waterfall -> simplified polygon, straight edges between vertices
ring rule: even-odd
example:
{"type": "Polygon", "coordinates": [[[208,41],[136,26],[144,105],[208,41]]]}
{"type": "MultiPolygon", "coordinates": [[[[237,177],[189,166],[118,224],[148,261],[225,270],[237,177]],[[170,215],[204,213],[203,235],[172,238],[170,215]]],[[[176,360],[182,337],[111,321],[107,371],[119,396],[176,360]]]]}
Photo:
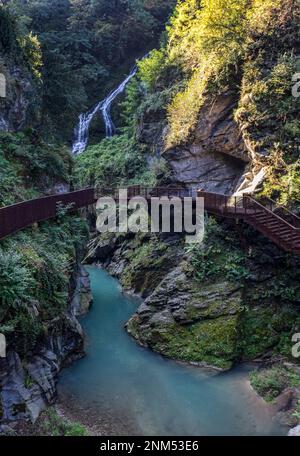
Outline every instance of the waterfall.
{"type": "Polygon", "coordinates": [[[81,153],[86,149],[88,141],[89,126],[92,120],[96,113],[100,113],[103,119],[105,125],[106,137],[112,137],[115,132],[115,127],[112,120],[110,110],[113,102],[119,94],[123,93],[128,83],[133,77],[137,73],[137,68],[138,67],[134,66],[129,75],[123,80],[119,86],[108,95],[105,99],[101,101],[92,109],[86,113],[80,114],[79,119],[78,125],[75,130],[75,139],[73,145],[72,151],[73,155],[77,155],[81,153]]]}

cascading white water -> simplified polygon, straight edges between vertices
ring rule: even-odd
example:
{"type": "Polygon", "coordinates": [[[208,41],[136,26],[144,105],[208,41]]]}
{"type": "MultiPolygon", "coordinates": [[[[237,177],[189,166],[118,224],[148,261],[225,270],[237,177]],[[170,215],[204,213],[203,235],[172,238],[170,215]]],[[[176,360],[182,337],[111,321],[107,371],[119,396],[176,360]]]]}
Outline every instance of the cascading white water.
{"type": "Polygon", "coordinates": [[[89,126],[92,120],[96,113],[101,113],[104,121],[106,133],[106,137],[112,137],[115,131],[115,127],[112,120],[110,112],[111,106],[116,97],[122,93],[125,89],[129,81],[133,78],[137,71],[137,67],[135,66],[130,73],[120,85],[113,91],[103,100],[101,101],[91,110],[89,112],[80,114],[78,126],[75,130],[75,139],[72,150],[73,155],[77,155],[81,153],[86,149],[88,141],[89,126]]]}

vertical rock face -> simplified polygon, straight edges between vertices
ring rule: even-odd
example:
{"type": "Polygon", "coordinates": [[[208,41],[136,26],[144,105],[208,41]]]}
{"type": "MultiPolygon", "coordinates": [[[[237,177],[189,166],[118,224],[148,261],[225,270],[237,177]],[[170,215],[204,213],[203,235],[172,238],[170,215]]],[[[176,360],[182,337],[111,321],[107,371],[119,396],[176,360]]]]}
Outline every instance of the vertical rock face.
{"type": "Polygon", "coordinates": [[[37,90],[30,75],[25,69],[18,66],[13,63],[4,60],[0,54],[0,72],[5,79],[6,92],[4,97],[0,97],[0,131],[17,131],[27,126],[29,122],[36,114],[40,102],[37,90]]]}
{"type": "Polygon", "coordinates": [[[194,363],[203,366],[209,366],[218,369],[229,369],[238,357],[238,324],[242,307],[242,295],[240,286],[221,279],[214,284],[200,285],[185,274],[183,262],[166,275],[150,296],[146,299],[126,325],[128,332],[142,345],[150,348],[171,358],[194,363]]]}
{"type": "Polygon", "coordinates": [[[229,194],[233,193],[239,185],[242,176],[245,170],[245,164],[240,160],[215,151],[211,151],[201,150],[198,145],[193,144],[186,147],[180,147],[167,151],[164,156],[171,166],[175,178],[179,182],[189,187],[195,186],[204,190],[218,193],[229,194]]]}
{"type": "Polygon", "coordinates": [[[71,303],[71,307],[75,316],[82,315],[86,314],[89,311],[92,300],[89,275],[82,265],[79,265],[79,270],[75,282],[76,283],[72,301],[71,303]]]}
{"type": "Polygon", "coordinates": [[[233,115],[237,105],[237,100],[234,92],[228,90],[214,100],[210,100],[204,105],[199,114],[199,119],[189,144],[172,148],[164,152],[164,157],[169,163],[173,171],[176,180],[189,186],[195,186],[203,188],[204,190],[228,194],[233,193],[238,186],[245,171],[246,165],[249,161],[249,155],[238,126],[235,121],[233,115]]]}
{"type": "Polygon", "coordinates": [[[251,166],[251,155],[238,125],[234,118],[234,113],[238,106],[238,96],[233,90],[226,90],[216,98],[209,97],[199,113],[198,121],[189,139],[188,143],[175,146],[164,151],[164,137],[167,131],[167,124],[164,111],[145,112],[138,130],[138,137],[140,142],[146,144],[154,156],[162,156],[169,164],[173,181],[188,187],[200,187],[207,191],[229,194],[235,193],[243,181],[243,177],[251,166]]]}
{"type": "Polygon", "coordinates": [[[0,423],[8,423],[12,421],[25,420],[35,421],[43,409],[55,401],[57,378],[60,370],[69,363],[84,356],[84,334],[76,316],[85,313],[89,308],[91,301],[90,284],[88,274],[81,265],[77,265],[72,282],[71,297],[69,308],[63,316],[47,324],[47,336],[36,349],[34,353],[28,354],[26,360],[21,360],[18,354],[12,350],[7,353],[7,357],[0,360],[0,423]]]}

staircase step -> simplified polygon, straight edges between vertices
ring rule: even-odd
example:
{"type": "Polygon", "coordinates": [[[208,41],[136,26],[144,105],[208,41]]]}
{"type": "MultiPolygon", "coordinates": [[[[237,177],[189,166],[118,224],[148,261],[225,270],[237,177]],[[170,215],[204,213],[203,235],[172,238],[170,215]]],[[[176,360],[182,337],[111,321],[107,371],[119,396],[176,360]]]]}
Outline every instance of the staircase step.
{"type": "Polygon", "coordinates": [[[290,236],[294,238],[294,239],[298,237],[297,236],[292,230],[280,230],[276,232],[277,231],[270,230],[279,236],[283,237],[284,236],[290,236]]]}
{"type": "Polygon", "coordinates": [[[256,223],[261,226],[272,231],[279,231],[282,227],[282,225],[278,223],[266,223],[253,219],[254,224],[256,223]]]}
{"type": "Polygon", "coordinates": [[[253,214],[253,215],[257,220],[266,222],[266,223],[270,222],[279,223],[285,224],[285,222],[288,223],[290,222],[283,220],[285,219],[278,219],[274,213],[274,215],[270,214],[264,214],[258,213],[260,214],[253,214]]]}
{"type": "Polygon", "coordinates": [[[281,228],[278,230],[278,234],[280,234],[280,235],[289,233],[296,234],[293,232],[294,231],[288,228],[281,228]]]}
{"type": "Polygon", "coordinates": [[[254,214],[255,218],[259,219],[262,220],[260,219],[267,220],[273,220],[274,218],[275,217],[270,214],[266,214],[262,213],[264,214],[254,214]]]}
{"type": "Polygon", "coordinates": [[[297,233],[293,232],[295,231],[291,229],[278,229],[277,234],[282,236],[286,235],[290,235],[294,237],[294,238],[297,237],[297,233]]]}
{"type": "Polygon", "coordinates": [[[261,223],[263,223],[267,225],[284,225],[285,227],[285,223],[272,217],[273,218],[254,218],[261,223]]]}
{"type": "Polygon", "coordinates": [[[293,239],[290,234],[284,234],[280,236],[277,236],[281,239],[288,240],[293,240],[293,239]]]}
{"type": "Polygon", "coordinates": [[[290,230],[291,228],[285,224],[279,221],[277,222],[278,221],[274,221],[265,225],[271,228],[274,227],[281,229],[285,229],[285,228],[290,230]]]}
{"type": "Polygon", "coordinates": [[[292,227],[287,220],[266,209],[266,210],[252,199],[247,202],[249,203],[247,210],[241,206],[234,207],[229,205],[222,207],[222,201],[220,201],[219,209],[220,215],[226,208],[227,215],[234,217],[241,217],[256,230],[263,234],[280,247],[287,251],[296,253],[296,251],[300,254],[300,232],[296,232],[292,227]]]}

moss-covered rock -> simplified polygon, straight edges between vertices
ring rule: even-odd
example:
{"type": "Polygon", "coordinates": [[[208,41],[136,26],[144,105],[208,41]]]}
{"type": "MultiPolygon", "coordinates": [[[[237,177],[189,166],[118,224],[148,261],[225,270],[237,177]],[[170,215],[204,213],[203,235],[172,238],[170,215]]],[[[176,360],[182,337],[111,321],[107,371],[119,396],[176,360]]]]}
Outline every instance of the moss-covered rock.
{"type": "Polygon", "coordinates": [[[240,313],[243,309],[241,303],[242,294],[239,286],[223,281],[212,284],[200,284],[196,281],[188,278],[183,270],[184,264],[174,269],[165,277],[154,291],[139,308],[136,315],[129,321],[127,326],[128,332],[143,345],[148,346],[168,357],[184,361],[207,364],[220,368],[229,368],[239,356],[239,349],[238,338],[240,313]]]}
{"type": "Polygon", "coordinates": [[[93,258],[102,262],[108,269],[111,274],[118,277],[124,289],[128,291],[140,294],[145,298],[158,286],[162,279],[170,270],[176,266],[183,253],[182,244],[182,240],[175,237],[164,243],[160,237],[146,233],[141,233],[135,236],[113,235],[114,236],[101,235],[97,247],[93,249],[93,258]],[[105,252],[109,252],[106,257],[105,252]]]}
{"type": "Polygon", "coordinates": [[[210,365],[218,368],[227,369],[231,367],[238,356],[238,316],[227,316],[195,323],[187,326],[176,325],[169,325],[161,328],[161,341],[154,342],[153,348],[158,351],[169,357],[185,361],[210,365]]]}
{"type": "Polygon", "coordinates": [[[158,242],[156,243],[152,241],[152,242],[145,243],[134,250],[130,250],[127,254],[128,264],[121,277],[121,284],[127,289],[133,289],[144,296],[149,290],[153,290],[159,283],[163,274],[167,272],[170,267],[170,259],[168,245],[158,242]]]}
{"type": "Polygon", "coordinates": [[[299,311],[291,306],[284,305],[278,306],[270,304],[252,307],[247,309],[244,313],[241,322],[241,340],[240,344],[243,351],[243,358],[246,360],[251,360],[262,356],[269,352],[271,353],[284,355],[289,359],[291,356],[292,336],[296,331],[297,326],[300,322],[299,311]]]}
{"type": "MultiPolygon", "coordinates": [[[[275,249],[266,249],[258,238],[248,254],[241,248],[240,238],[244,236],[243,229],[238,233],[228,226],[209,221],[207,225],[207,236],[203,245],[187,249],[184,255],[177,258],[177,265],[173,261],[168,274],[157,262],[154,272],[159,283],[154,282],[151,292],[127,325],[128,332],[143,345],[151,348],[169,357],[197,363],[202,362],[211,364],[217,367],[231,367],[234,362],[252,360],[264,357],[278,357],[291,358],[292,336],[300,325],[300,313],[297,304],[299,297],[299,268],[297,260],[275,249]],[[226,341],[220,336],[223,328],[226,341]]],[[[134,271],[133,264],[137,267],[136,276],[144,283],[147,273],[153,273],[151,254],[153,247],[144,243],[143,247],[137,246],[136,255],[129,256],[126,271],[134,271]]],[[[161,247],[163,261],[171,251],[161,247]]],[[[242,242],[251,245],[249,238],[242,242]]]]}

